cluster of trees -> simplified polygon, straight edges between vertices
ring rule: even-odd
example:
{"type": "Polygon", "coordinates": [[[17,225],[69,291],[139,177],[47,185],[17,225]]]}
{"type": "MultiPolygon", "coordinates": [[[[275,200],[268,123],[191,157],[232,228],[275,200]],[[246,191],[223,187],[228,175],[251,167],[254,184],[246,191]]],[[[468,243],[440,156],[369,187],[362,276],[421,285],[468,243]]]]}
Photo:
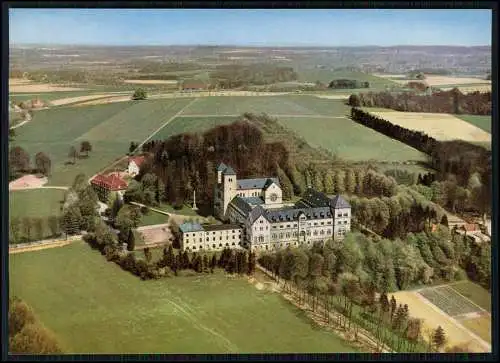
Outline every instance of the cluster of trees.
{"type": "Polygon", "coordinates": [[[142,175],[141,174],[140,181],[135,180],[131,180],[124,195],[124,201],[127,202],[133,201],[152,206],[158,206],[161,202],[165,200],[165,195],[166,187],[163,181],[156,175],[150,172],[142,175]]]}
{"type": "Polygon", "coordinates": [[[98,197],[91,185],[88,184],[85,174],[80,174],[75,177],[73,185],[65,194],[61,224],[63,231],[68,235],[75,235],[82,231],[93,232],[100,221],[100,217],[98,213],[98,197]]]}
{"type": "Polygon", "coordinates": [[[147,94],[145,90],[141,88],[137,88],[139,89],[136,89],[132,96],[132,100],[144,100],[147,98],[147,94]]]}
{"type": "Polygon", "coordinates": [[[232,65],[221,65],[216,67],[214,71],[210,73],[210,83],[222,89],[229,89],[252,85],[263,85],[297,80],[298,76],[292,67],[286,67],[269,64],[252,64],[248,65],[236,64],[232,65]]]}
{"type": "MultiPolygon", "coordinates": [[[[423,328],[420,320],[410,318],[408,306],[398,304],[393,295],[389,301],[387,293],[396,289],[407,280],[427,278],[429,272],[425,272],[425,263],[417,260],[418,250],[400,241],[383,240],[376,243],[360,234],[349,234],[344,243],[331,241],[323,245],[318,244],[309,249],[300,248],[280,250],[263,254],[258,258],[259,264],[272,273],[275,278],[283,281],[285,289],[294,294],[300,304],[305,301],[312,305],[312,309],[323,311],[327,322],[349,330],[352,322],[372,332],[378,341],[386,344],[396,351],[415,351],[422,348],[423,328]],[[332,322],[330,314],[333,310],[340,312],[332,322]],[[381,292],[377,298],[377,292],[381,292]]],[[[434,348],[442,348],[445,340],[442,328],[433,333],[444,339],[435,339],[434,348]]]]}
{"type": "MultiPolygon", "coordinates": [[[[179,251],[176,255],[171,244],[169,247],[164,249],[162,258],[155,264],[160,268],[167,268],[177,275],[179,270],[187,269],[191,269],[198,273],[213,273],[216,267],[222,269],[231,274],[254,274],[256,263],[256,258],[253,252],[248,253],[244,250],[235,250],[227,248],[223,249],[218,259],[216,253],[212,253],[211,256],[207,253],[191,253],[179,251]]],[[[149,251],[145,251],[146,262],[151,259],[149,251]]]]}
{"type": "MultiPolygon", "coordinates": [[[[198,70],[203,68],[202,65],[191,62],[180,63],[176,62],[162,62],[140,61],[136,61],[133,63],[128,64],[132,69],[138,69],[138,73],[147,73],[156,74],[154,79],[158,79],[159,73],[183,71],[193,71],[198,70]]],[[[140,79],[146,79],[145,77],[140,79]]],[[[166,79],[165,77],[160,79],[166,79]]]]}
{"type": "Polygon", "coordinates": [[[369,82],[363,81],[344,79],[335,79],[337,80],[333,80],[329,83],[328,88],[335,89],[352,89],[365,88],[369,88],[370,86],[369,82]]]}
{"type": "Polygon", "coordinates": [[[30,173],[40,173],[49,177],[51,169],[51,160],[47,154],[43,152],[38,152],[35,156],[34,165],[31,164],[30,156],[22,147],[18,146],[12,146],[9,151],[9,180],[15,179],[25,174],[30,173]]]}
{"type": "Polygon", "coordinates": [[[475,92],[463,94],[456,88],[449,91],[445,91],[433,92],[432,95],[421,95],[412,92],[396,93],[391,93],[386,91],[377,93],[370,92],[351,95],[349,99],[349,105],[356,107],[380,107],[393,109],[398,111],[411,112],[425,112],[480,115],[491,115],[491,109],[492,105],[491,92],[475,92]]]}
{"type": "Polygon", "coordinates": [[[405,85],[409,88],[414,89],[420,92],[424,92],[428,90],[429,86],[422,82],[418,82],[412,81],[414,82],[409,82],[405,85]]]}
{"type": "Polygon", "coordinates": [[[427,180],[422,179],[423,183],[434,183],[435,195],[435,201],[439,204],[450,208],[455,211],[458,205],[460,210],[471,209],[482,214],[491,212],[491,181],[492,175],[491,152],[483,147],[459,140],[449,141],[439,141],[421,132],[407,129],[391,123],[356,108],[352,108],[351,115],[353,120],[395,139],[405,143],[427,154],[431,165],[436,170],[434,181],[427,176],[427,180]]]}
{"type": "Polygon", "coordinates": [[[10,223],[9,244],[25,243],[35,241],[39,241],[47,237],[54,238],[61,236],[62,232],[62,221],[60,217],[53,215],[45,218],[39,217],[14,217],[10,218],[10,223]]]}
{"type": "Polygon", "coordinates": [[[9,333],[8,342],[8,349],[10,353],[17,354],[61,354],[62,350],[52,332],[43,326],[37,318],[30,307],[23,301],[15,297],[9,299],[8,322],[9,333]]]}
{"type": "Polygon", "coordinates": [[[87,158],[92,150],[92,144],[88,141],[83,141],[80,143],[79,152],[78,150],[75,146],[71,146],[69,149],[68,154],[68,159],[69,157],[71,164],[75,164],[77,158],[87,158]]]}
{"type": "Polygon", "coordinates": [[[442,222],[445,215],[444,210],[439,206],[431,201],[414,189],[399,185],[397,194],[389,197],[386,196],[369,198],[356,196],[350,196],[349,201],[351,205],[354,225],[360,225],[370,229],[370,230],[387,238],[403,238],[409,233],[422,231],[426,229],[430,229],[432,224],[442,222]]]}

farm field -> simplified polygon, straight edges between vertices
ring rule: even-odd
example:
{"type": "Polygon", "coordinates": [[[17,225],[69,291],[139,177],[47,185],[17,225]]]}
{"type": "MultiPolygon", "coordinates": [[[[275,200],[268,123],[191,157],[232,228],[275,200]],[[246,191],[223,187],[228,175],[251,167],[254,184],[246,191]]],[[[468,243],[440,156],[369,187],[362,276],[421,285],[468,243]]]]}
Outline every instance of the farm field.
{"type": "Polygon", "coordinates": [[[491,134],[492,124],[492,116],[469,115],[457,115],[455,116],[459,118],[483,130],[491,134]]]}
{"type": "Polygon", "coordinates": [[[424,113],[391,111],[393,112],[370,112],[374,115],[405,128],[421,131],[434,138],[440,141],[444,141],[457,139],[466,141],[477,142],[491,142],[491,134],[453,115],[436,113],[424,113]]]}
{"type": "Polygon", "coordinates": [[[425,160],[424,155],[419,151],[368,128],[358,124],[347,118],[327,118],[323,117],[307,118],[293,118],[279,117],[279,122],[286,127],[305,138],[305,139],[311,146],[316,147],[320,146],[333,152],[338,156],[347,160],[358,161],[366,161],[370,160],[381,161],[390,161],[425,160]]]}
{"type": "Polygon", "coordinates": [[[481,316],[473,318],[461,320],[460,323],[473,332],[481,337],[484,341],[491,342],[491,333],[492,325],[490,316],[481,316]]]}
{"type": "Polygon", "coordinates": [[[21,93],[9,93],[9,99],[15,102],[19,102],[28,100],[37,99],[38,98],[45,101],[50,101],[67,98],[74,97],[79,97],[92,95],[98,93],[102,93],[95,90],[82,90],[78,91],[66,91],[46,93],[29,93],[25,94],[21,93]]]}
{"type": "MultiPolygon", "coordinates": [[[[484,352],[491,351],[490,339],[485,339],[485,333],[488,325],[491,325],[491,316],[479,306],[470,301],[462,295],[454,288],[455,284],[451,284],[434,287],[428,287],[420,290],[412,291],[401,291],[393,294],[398,303],[408,304],[411,317],[423,319],[424,331],[431,329],[436,329],[438,325],[442,326],[448,338],[448,345],[468,344],[472,352],[484,352]],[[468,327],[473,326],[474,329],[468,327]]],[[[466,281],[461,283],[464,286],[475,286],[476,292],[480,287],[470,282],[466,281]]],[[[481,294],[483,300],[485,292],[483,291],[481,294]]]]}
{"type": "Polygon", "coordinates": [[[23,147],[29,154],[34,156],[39,150],[48,154],[52,161],[52,174],[49,180],[49,185],[69,185],[78,173],[84,173],[90,177],[127,152],[130,141],[141,142],[186,106],[191,100],[186,98],[174,100],[158,100],[136,101],[81,107],[63,107],[37,111],[33,121],[17,129],[17,135],[13,144],[23,147]],[[67,165],[69,148],[73,145],[77,148],[82,140],[87,140],[91,142],[93,149],[88,158],[77,160],[75,165],[67,165]]]}
{"type": "Polygon", "coordinates": [[[314,327],[302,313],[277,294],[257,289],[243,278],[228,277],[222,273],[201,277],[181,277],[152,281],[143,281],[119,268],[82,242],[76,242],[68,246],[10,256],[10,296],[19,296],[29,304],[43,323],[56,334],[64,350],[69,353],[222,353],[307,352],[350,352],[354,350],[332,333],[314,327]]]}
{"type": "Polygon", "coordinates": [[[215,126],[229,124],[237,120],[238,117],[234,116],[209,116],[205,117],[201,116],[194,117],[188,116],[178,116],[156,134],[153,138],[160,140],[166,139],[174,135],[182,133],[201,133],[215,126]]]}
{"type": "MultiPolygon", "coordinates": [[[[60,208],[64,198],[65,191],[57,189],[34,189],[28,190],[9,191],[9,221],[16,217],[21,218],[28,217],[32,218],[36,217],[45,219],[50,216],[59,216],[61,212],[60,208]]],[[[43,237],[49,237],[52,233],[46,222],[43,225],[43,237]]]]}
{"type": "MultiPolygon", "coordinates": [[[[370,89],[383,89],[387,86],[397,86],[397,84],[391,80],[380,77],[370,74],[361,72],[345,70],[335,70],[312,68],[304,68],[302,67],[297,70],[299,81],[308,82],[313,82],[320,81],[326,84],[330,83],[333,79],[347,79],[361,81],[366,81],[370,83],[370,89]]],[[[356,91],[360,91],[363,89],[359,89],[356,91]]]]}
{"type": "Polygon", "coordinates": [[[461,281],[449,286],[453,288],[453,289],[473,302],[478,305],[483,309],[489,312],[491,312],[492,305],[491,300],[491,294],[487,290],[480,286],[474,283],[467,281],[461,281]]]}
{"type": "Polygon", "coordinates": [[[9,217],[47,217],[53,215],[59,215],[61,202],[64,200],[65,190],[55,189],[29,189],[25,190],[9,191],[9,217]]]}

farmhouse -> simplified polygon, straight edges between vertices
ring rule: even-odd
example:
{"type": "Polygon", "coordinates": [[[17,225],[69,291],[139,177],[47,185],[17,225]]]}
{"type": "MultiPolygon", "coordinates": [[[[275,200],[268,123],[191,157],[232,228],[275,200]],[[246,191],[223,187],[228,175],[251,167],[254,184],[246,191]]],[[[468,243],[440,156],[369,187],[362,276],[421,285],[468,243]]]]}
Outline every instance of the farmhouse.
{"type": "Polygon", "coordinates": [[[200,81],[185,81],[183,82],[182,83],[181,90],[184,91],[201,91],[207,89],[207,85],[204,83],[200,81]]]}
{"type": "Polygon", "coordinates": [[[99,174],[92,179],[90,183],[96,192],[99,198],[102,202],[107,203],[111,194],[116,193],[121,197],[127,188],[127,182],[117,175],[115,174],[111,174],[107,175],[99,174]]]}
{"type": "Polygon", "coordinates": [[[181,229],[182,240],[186,242],[187,234],[194,234],[190,237],[198,239],[199,247],[211,249],[228,247],[239,246],[253,250],[257,249],[266,250],[302,244],[311,244],[315,242],[323,242],[329,239],[343,239],[351,226],[351,205],[340,195],[331,198],[310,188],[305,192],[303,198],[295,204],[290,206],[285,206],[282,200],[282,191],[278,178],[237,179],[236,171],[231,167],[221,163],[216,167],[217,183],[214,187],[214,214],[221,220],[229,224],[206,227],[200,225],[184,224],[181,229]],[[215,228],[220,231],[241,229],[240,239],[235,233],[235,240],[224,235],[214,235],[215,240],[207,240],[206,229],[215,228]],[[210,244],[207,246],[202,246],[203,239],[210,244]]]}
{"type": "Polygon", "coordinates": [[[143,163],[146,157],[142,156],[137,156],[135,157],[129,157],[129,162],[127,171],[129,175],[133,177],[137,175],[139,173],[140,167],[143,163]]]}

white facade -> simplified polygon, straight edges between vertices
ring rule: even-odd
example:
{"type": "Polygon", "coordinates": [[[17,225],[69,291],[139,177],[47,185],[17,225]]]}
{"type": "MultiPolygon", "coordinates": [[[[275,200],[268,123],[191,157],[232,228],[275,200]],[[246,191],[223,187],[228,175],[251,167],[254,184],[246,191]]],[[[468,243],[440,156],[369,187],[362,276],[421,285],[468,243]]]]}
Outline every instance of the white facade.
{"type": "Polygon", "coordinates": [[[225,248],[242,248],[242,235],[243,231],[241,227],[237,226],[229,225],[201,226],[197,224],[198,228],[191,228],[192,226],[196,226],[196,224],[189,224],[187,223],[180,226],[181,230],[180,246],[181,250],[194,251],[219,251],[225,248]],[[183,227],[187,231],[182,231],[183,227]]]}
{"type": "Polygon", "coordinates": [[[139,171],[139,167],[134,160],[133,160],[129,161],[129,162],[127,171],[129,175],[134,176],[138,175],[139,171]]]}

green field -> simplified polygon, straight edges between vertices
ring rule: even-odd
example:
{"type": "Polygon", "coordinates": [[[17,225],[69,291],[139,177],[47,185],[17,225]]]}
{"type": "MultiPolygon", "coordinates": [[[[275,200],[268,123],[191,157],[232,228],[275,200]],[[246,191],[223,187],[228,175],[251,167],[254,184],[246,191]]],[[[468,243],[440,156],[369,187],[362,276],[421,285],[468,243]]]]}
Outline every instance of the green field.
{"type": "Polygon", "coordinates": [[[168,278],[155,281],[143,281],[119,268],[82,242],[77,242],[69,246],[33,252],[10,255],[10,296],[18,296],[27,302],[34,310],[41,321],[56,334],[64,350],[69,353],[256,353],[347,352],[355,351],[335,335],[312,325],[304,314],[275,293],[258,290],[243,278],[232,278],[220,273],[209,276],[168,278]]]}
{"type": "Polygon", "coordinates": [[[468,281],[460,281],[462,282],[455,283],[449,286],[487,311],[491,312],[492,305],[491,300],[491,294],[487,290],[480,286],[472,282],[468,281]]]}
{"type": "Polygon", "coordinates": [[[168,222],[168,216],[163,214],[152,211],[148,211],[150,212],[146,215],[142,215],[140,222],[140,226],[146,226],[150,225],[163,224],[168,222]]]}
{"type": "Polygon", "coordinates": [[[312,68],[302,68],[298,70],[299,80],[305,82],[314,82],[318,80],[326,84],[335,79],[345,79],[361,81],[361,82],[366,81],[370,83],[370,89],[358,89],[355,91],[368,91],[371,89],[385,89],[386,86],[393,87],[398,87],[398,84],[388,79],[382,78],[361,72],[342,70],[335,70],[312,68]]]}
{"type": "Polygon", "coordinates": [[[84,173],[89,177],[126,153],[131,141],[141,142],[189,103],[191,99],[179,99],[136,101],[78,107],[64,107],[38,111],[32,121],[16,130],[17,135],[14,144],[22,146],[32,157],[41,150],[48,154],[52,161],[52,174],[49,180],[49,185],[70,185],[78,173],[84,173]],[[93,149],[89,158],[77,160],[75,165],[66,165],[68,152],[71,145],[78,147],[82,140],[87,140],[91,142],[93,149]]]}
{"type": "Polygon", "coordinates": [[[295,117],[291,118],[279,117],[279,121],[286,127],[294,131],[303,137],[311,146],[316,147],[320,146],[333,152],[345,160],[360,161],[368,160],[389,161],[425,160],[424,154],[398,141],[389,138],[371,129],[358,124],[351,120],[346,118],[327,118],[323,117],[313,118],[310,117],[306,118],[295,117]]]}
{"type": "Polygon", "coordinates": [[[491,133],[492,125],[492,117],[490,116],[467,115],[466,115],[454,115],[457,117],[471,124],[476,126],[485,131],[489,133],[491,133]]]}
{"type": "Polygon", "coordinates": [[[60,204],[64,199],[65,190],[53,189],[34,189],[28,190],[9,191],[9,217],[47,217],[53,215],[60,215],[60,204]]]}
{"type": "Polygon", "coordinates": [[[221,125],[229,124],[237,120],[237,116],[229,116],[207,117],[199,116],[195,117],[185,116],[175,118],[152,138],[160,140],[166,139],[174,135],[184,133],[202,133],[207,130],[216,126],[221,125]]]}

